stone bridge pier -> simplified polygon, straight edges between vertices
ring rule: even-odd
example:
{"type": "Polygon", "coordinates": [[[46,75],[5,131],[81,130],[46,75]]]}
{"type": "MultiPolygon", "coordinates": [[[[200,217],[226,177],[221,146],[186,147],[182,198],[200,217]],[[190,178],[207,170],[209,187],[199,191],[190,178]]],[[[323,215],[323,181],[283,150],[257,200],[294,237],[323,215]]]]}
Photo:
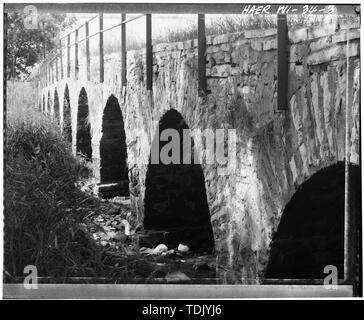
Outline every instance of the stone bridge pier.
{"type": "MultiPolygon", "coordinates": [[[[342,267],[342,259],[330,256],[331,252],[342,251],[343,215],[343,164],[348,154],[353,171],[359,164],[360,61],[359,56],[359,25],[331,23],[320,27],[304,28],[289,31],[288,57],[289,83],[287,89],[288,109],[280,112],[277,107],[277,29],[257,30],[207,37],[206,50],[207,95],[201,98],[198,93],[197,40],[160,44],[153,46],[153,91],[147,91],[145,80],[145,50],[129,51],[127,57],[127,87],[121,87],[119,54],[105,56],[105,82],[97,83],[97,63],[91,65],[91,80],[86,80],[81,63],[78,78],[66,78],[40,90],[39,96],[43,111],[58,119],[62,128],[68,120],[71,125],[73,151],[89,152],[94,172],[95,185],[102,182],[103,169],[106,183],[123,180],[129,180],[129,191],[134,211],[133,224],[141,223],[151,229],[168,229],[168,224],[184,224],[185,229],[197,227],[199,235],[211,227],[213,249],[217,256],[222,276],[228,282],[255,283],[266,277],[305,278],[320,276],[320,271],[315,270],[310,274],[301,273],[298,265],[281,275],[276,272],[277,266],[289,265],[313,258],[318,266],[334,260],[342,267]],[[219,174],[219,165],[203,163],[197,167],[170,166],[167,170],[149,165],[152,142],[155,138],[158,124],[167,128],[181,129],[215,129],[236,130],[236,167],[234,171],[224,175],[219,174]],[[321,247],[314,252],[308,248],[320,242],[321,247]],[[346,144],[346,125],[349,126],[349,145],[346,144]],[[302,248],[300,259],[295,256],[298,247],[302,248]],[[347,87],[349,100],[345,101],[347,87]],[[180,195],[178,190],[187,190],[180,195]],[[174,207],[173,200],[180,205],[174,207]],[[198,223],[205,224],[199,229],[198,223]]],[[[197,239],[193,245],[202,247],[209,241],[207,236],[197,239]]],[[[203,154],[203,145],[195,143],[197,153],[203,154]]],[[[182,237],[184,242],[193,240],[182,237]]]]}

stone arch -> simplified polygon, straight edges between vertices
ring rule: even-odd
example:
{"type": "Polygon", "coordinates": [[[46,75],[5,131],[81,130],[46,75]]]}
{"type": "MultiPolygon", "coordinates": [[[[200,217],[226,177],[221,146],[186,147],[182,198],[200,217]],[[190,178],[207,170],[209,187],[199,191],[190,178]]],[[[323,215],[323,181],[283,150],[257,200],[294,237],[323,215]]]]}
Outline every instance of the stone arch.
{"type": "MultiPolygon", "coordinates": [[[[278,228],[273,237],[270,255],[265,278],[286,279],[321,279],[325,277],[324,271],[325,265],[334,265],[338,268],[339,278],[343,279],[344,251],[344,206],[345,184],[345,165],[342,161],[317,172],[300,186],[284,209],[278,228]]],[[[350,165],[350,192],[353,196],[353,204],[351,210],[357,216],[360,212],[359,204],[360,174],[359,166],[350,165]]]]}
{"type": "Polygon", "coordinates": [[[48,91],[47,102],[47,107],[46,114],[49,115],[50,115],[51,111],[51,100],[50,91],[48,91]]]}
{"type": "Polygon", "coordinates": [[[59,98],[58,94],[57,89],[55,89],[54,94],[54,105],[53,103],[54,109],[54,117],[57,123],[59,123],[59,116],[60,118],[59,111],[59,98]]]}
{"type": "Polygon", "coordinates": [[[77,154],[80,154],[88,160],[91,161],[92,159],[91,131],[90,125],[88,100],[87,93],[84,87],[82,87],[78,99],[77,123],[76,144],[76,150],[77,154]]]}
{"type": "Polygon", "coordinates": [[[167,232],[161,240],[169,247],[176,247],[180,243],[189,245],[193,251],[211,251],[214,246],[214,242],[207,199],[203,172],[200,164],[182,164],[183,154],[183,129],[190,129],[181,115],[177,110],[171,109],[164,114],[159,123],[159,130],[154,137],[152,145],[151,153],[158,152],[159,156],[163,147],[170,143],[167,141],[160,141],[160,135],[163,130],[168,129],[176,129],[180,138],[180,156],[177,163],[163,164],[160,160],[158,164],[152,164],[150,157],[146,175],[144,206],[144,226],[147,230],[151,229],[167,232]],[[159,147],[156,146],[156,140],[159,141],[159,147]]]}
{"type": "Polygon", "coordinates": [[[70,98],[68,85],[66,84],[64,92],[63,107],[63,121],[62,125],[63,135],[67,141],[72,142],[72,130],[71,111],[70,98]]]}
{"type": "Polygon", "coordinates": [[[100,181],[102,184],[119,183],[119,188],[115,189],[116,193],[113,195],[129,195],[128,185],[129,185],[128,175],[127,156],[126,136],[124,128],[124,124],[123,115],[117,99],[113,94],[108,99],[103,113],[102,124],[102,136],[100,142],[100,181]]]}

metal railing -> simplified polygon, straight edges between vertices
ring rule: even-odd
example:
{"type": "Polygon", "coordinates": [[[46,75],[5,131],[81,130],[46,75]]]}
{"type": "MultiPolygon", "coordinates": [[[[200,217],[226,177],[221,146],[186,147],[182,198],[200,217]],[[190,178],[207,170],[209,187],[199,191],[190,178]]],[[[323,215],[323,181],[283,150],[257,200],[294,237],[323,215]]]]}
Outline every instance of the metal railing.
{"type": "Polygon", "coordinates": [[[74,65],[75,78],[78,78],[79,66],[79,56],[78,47],[80,43],[86,42],[86,61],[87,79],[90,80],[90,51],[89,42],[91,38],[99,35],[100,80],[101,84],[104,80],[104,54],[103,37],[104,33],[119,27],[121,27],[121,47],[122,65],[121,69],[122,75],[122,80],[124,87],[126,84],[126,75],[124,74],[126,71],[126,38],[125,25],[128,23],[146,16],[146,14],[142,14],[125,20],[125,14],[121,13],[121,22],[105,29],[103,27],[103,13],[97,14],[79,26],[74,30],[59,38],[55,47],[48,53],[48,57],[41,62],[37,72],[41,83],[41,87],[45,87],[53,83],[59,79],[58,61],[60,60],[60,70],[61,80],[65,74],[67,78],[71,76],[71,48],[75,46],[74,65]],[[97,18],[99,18],[99,30],[91,35],[89,33],[89,23],[97,18]],[[66,73],[63,70],[63,50],[67,49],[66,58],[67,58],[66,73]],[[85,37],[81,39],[78,39],[79,31],[83,28],[85,28],[85,37]],[[74,34],[74,40],[71,44],[71,35],[74,34]],[[64,40],[67,40],[66,45],[63,44],[64,40]],[[54,66],[56,70],[54,75],[54,66]]]}

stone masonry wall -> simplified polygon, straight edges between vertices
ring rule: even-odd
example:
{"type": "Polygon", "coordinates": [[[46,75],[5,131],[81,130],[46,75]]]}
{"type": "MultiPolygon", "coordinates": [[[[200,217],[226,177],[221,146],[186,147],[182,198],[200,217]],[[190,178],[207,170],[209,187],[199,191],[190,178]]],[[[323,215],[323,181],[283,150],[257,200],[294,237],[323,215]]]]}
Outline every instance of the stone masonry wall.
{"type": "Polygon", "coordinates": [[[226,266],[228,271],[221,275],[228,282],[254,283],[264,276],[269,257],[269,247],[285,206],[300,185],[319,170],[345,159],[345,94],[347,80],[349,90],[350,162],[359,164],[359,82],[360,78],[359,59],[359,24],[330,23],[319,27],[290,30],[288,50],[289,68],[289,86],[287,90],[289,105],[288,111],[277,111],[277,29],[261,30],[250,30],[240,33],[207,37],[206,53],[208,94],[204,97],[198,97],[197,52],[197,40],[155,45],[153,49],[153,93],[146,92],[145,73],[145,50],[128,52],[127,74],[128,84],[126,90],[122,90],[120,82],[120,57],[116,54],[105,58],[105,81],[102,85],[97,82],[97,66],[93,66],[94,73],[91,81],[87,82],[81,69],[79,79],[66,79],[42,90],[40,98],[50,90],[52,97],[56,86],[60,100],[60,113],[62,122],[63,95],[66,82],[69,86],[72,116],[73,142],[75,146],[78,93],[85,86],[89,101],[95,182],[99,182],[99,143],[101,135],[103,109],[109,96],[113,95],[118,99],[124,118],[128,156],[130,188],[137,221],[143,222],[145,185],[145,179],[151,144],[158,122],[165,112],[172,108],[180,112],[190,129],[237,129],[237,167],[234,174],[222,176],[217,174],[217,166],[202,164],[215,241],[215,248],[220,264],[226,266]],[[346,75],[346,45],[349,36],[349,76],[346,75]]]}

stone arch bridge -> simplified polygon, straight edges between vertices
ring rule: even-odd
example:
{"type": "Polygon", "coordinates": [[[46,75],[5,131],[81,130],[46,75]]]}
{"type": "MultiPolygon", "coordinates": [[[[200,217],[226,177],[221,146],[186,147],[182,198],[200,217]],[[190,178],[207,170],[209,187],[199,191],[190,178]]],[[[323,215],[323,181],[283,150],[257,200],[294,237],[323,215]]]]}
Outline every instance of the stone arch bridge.
{"type": "MultiPolygon", "coordinates": [[[[360,64],[359,53],[359,23],[339,23],[334,21],[323,26],[288,30],[287,53],[287,108],[283,111],[277,104],[278,44],[277,29],[256,30],[206,37],[205,55],[206,69],[206,95],[199,93],[198,53],[197,40],[154,45],[152,50],[152,88],[148,90],[146,58],[148,54],[145,49],[127,52],[126,67],[127,82],[123,82],[120,53],[104,56],[104,80],[99,82],[99,61],[91,58],[90,71],[80,55],[77,70],[70,64],[70,70],[52,81],[41,78],[39,84],[39,106],[44,113],[57,120],[63,130],[68,132],[74,153],[81,151],[92,163],[96,185],[102,183],[126,182],[134,210],[133,223],[147,223],[158,230],[158,223],[153,224],[153,218],[163,220],[163,208],[188,216],[187,210],[207,212],[212,235],[213,249],[228,281],[254,282],[264,278],[308,278],[312,276],[290,270],[281,275],[273,270],[281,263],[291,263],[295,256],[288,252],[294,245],[318,243],[314,235],[299,228],[326,230],[327,226],[343,221],[333,215],[325,216],[325,207],[320,208],[322,215],[311,215],[298,209],[307,204],[301,200],[300,205],[286,217],[296,214],[301,226],[288,225],[293,234],[281,240],[277,235],[291,202],[298,197],[298,191],[310,204],[315,202],[306,186],[313,178],[320,194],[342,185],[343,181],[334,180],[343,177],[342,164],[347,158],[354,167],[359,165],[360,64]],[[168,181],[162,177],[153,180],[149,162],[151,147],[158,123],[179,130],[176,121],[191,129],[236,129],[236,169],[228,175],[217,174],[218,165],[201,163],[199,171],[191,174],[204,185],[196,188],[188,170],[168,181]],[[203,198],[196,207],[183,206],[184,212],[171,206],[167,199],[177,199],[163,183],[173,187],[187,185],[203,198]],[[287,252],[279,254],[270,262],[274,240],[283,242],[287,252]],[[159,209],[153,208],[149,218],[145,203],[154,199],[158,203],[159,209]],[[308,239],[298,240],[300,232],[307,235],[308,239]],[[148,201],[148,189],[154,192],[148,201]],[[307,215],[307,220],[299,218],[299,214],[307,215]]],[[[338,198],[332,191],[316,203],[336,203],[338,198]]],[[[318,248],[313,254],[319,261],[320,252],[318,248]]],[[[335,240],[338,247],[342,249],[342,240],[335,240]]],[[[194,224],[207,222],[202,217],[194,224]]],[[[64,65],[67,59],[62,52],[64,65]]],[[[343,215],[343,205],[338,216],[343,215]]],[[[341,266],[341,256],[336,259],[341,266]]],[[[317,279],[317,272],[311,275],[317,279]]],[[[174,217],[172,212],[164,212],[174,217]]]]}

